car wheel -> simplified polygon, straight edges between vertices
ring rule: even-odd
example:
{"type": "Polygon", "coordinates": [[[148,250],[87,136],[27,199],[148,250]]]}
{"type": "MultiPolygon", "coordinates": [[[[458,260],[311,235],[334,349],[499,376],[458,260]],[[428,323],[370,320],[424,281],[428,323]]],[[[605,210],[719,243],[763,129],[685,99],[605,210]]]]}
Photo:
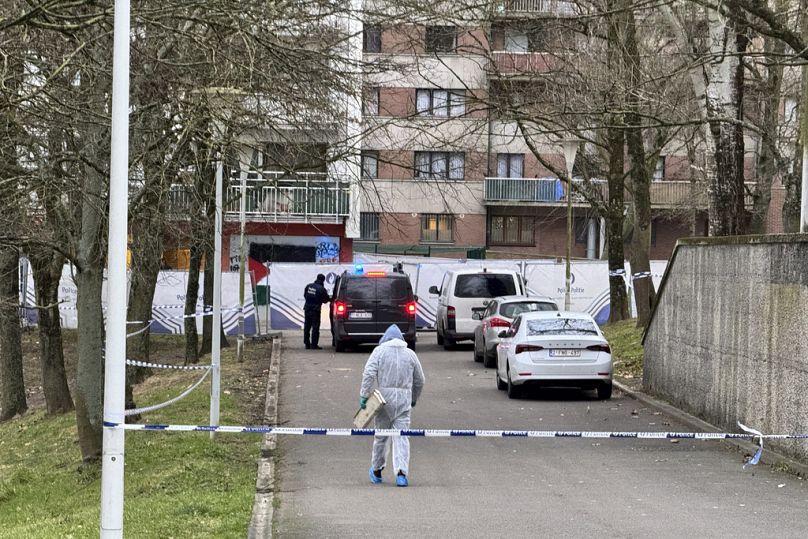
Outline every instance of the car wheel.
{"type": "Polygon", "coordinates": [[[495,377],[497,389],[501,391],[505,390],[507,387],[507,383],[502,381],[499,375],[498,367],[495,372],[495,377]]]}
{"type": "Polygon", "coordinates": [[[512,399],[518,399],[521,395],[521,388],[513,384],[511,379],[509,367],[506,372],[507,378],[507,393],[508,397],[512,399]]]}
{"type": "Polygon", "coordinates": [[[444,339],[443,335],[442,335],[439,327],[436,329],[437,341],[438,346],[442,346],[444,343],[444,339]]]}
{"type": "Polygon", "coordinates": [[[483,349],[483,353],[482,357],[483,365],[486,368],[496,367],[496,351],[494,354],[490,354],[484,346],[483,349]]]}
{"type": "Polygon", "coordinates": [[[475,335],[473,354],[473,357],[475,362],[482,362],[484,359],[484,354],[480,353],[479,350],[478,344],[478,340],[475,335]]]}
{"type": "Polygon", "coordinates": [[[597,387],[597,394],[599,399],[603,400],[607,400],[611,398],[612,394],[612,383],[603,383],[597,387]]]}
{"type": "Polygon", "coordinates": [[[456,341],[447,336],[443,338],[443,344],[444,350],[448,351],[453,349],[456,345],[456,341]]]}
{"type": "Polygon", "coordinates": [[[346,343],[341,341],[336,341],[334,345],[336,353],[340,353],[345,352],[346,348],[346,343]]]}
{"type": "Polygon", "coordinates": [[[407,346],[410,350],[415,351],[416,349],[416,345],[415,341],[407,341],[407,346]]]}

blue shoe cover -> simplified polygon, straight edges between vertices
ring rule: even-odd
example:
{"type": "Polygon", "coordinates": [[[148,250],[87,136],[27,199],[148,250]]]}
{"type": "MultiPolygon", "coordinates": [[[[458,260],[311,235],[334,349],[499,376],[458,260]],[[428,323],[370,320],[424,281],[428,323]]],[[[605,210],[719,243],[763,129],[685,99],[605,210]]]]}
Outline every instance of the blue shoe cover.
{"type": "Polygon", "coordinates": [[[407,487],[408,485],[408,480],[406,476],[404,475],[397,475],[396,478],[396,485],[399,487],[407,487]]]}
{"type": "Polygon", "coordinates": [[[370,467],[369,470],[369,476],[371,483],[377,484],[382,483],[383,479],[380,477],[376,476],[372,467],[370,467]]]}

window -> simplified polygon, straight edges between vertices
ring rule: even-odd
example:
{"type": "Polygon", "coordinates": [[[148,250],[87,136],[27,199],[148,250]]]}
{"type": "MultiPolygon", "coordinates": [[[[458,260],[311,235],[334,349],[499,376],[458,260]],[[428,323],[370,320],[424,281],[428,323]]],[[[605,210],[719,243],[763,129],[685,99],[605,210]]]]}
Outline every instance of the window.
{"type": "Polygon", "coordinates": [[[524,166],[524,154],[519,154],[499,153],[497,156],[497,177],[504,178],[523,178],[524,166]]]}
{"type": "Polygon", "coordinates": [[[423,214],[421,217],[421,242],[439,242],[448,243],[453,242],[453,232],[454,216],[445,214],[423,214]]]}
{"type": "Polygon", "coordinates": [[[415,152],[415,177],[419,179],[427,179],[460,180],[464,179],[464,154],[459,152],[415,152]]]}
{"type": "Polygon", "coordinates": [[[392,300],[395,302],[402,302],[406,301],[410,294],[407,285],[407,279],[398,277],[387,277],[385,278],[378,278],[372,279],[376,282],[377,288],[377,298],[383,300],[392,300]]]}
{"type": "Polygon", "coordinates": [[[377,87],[365,87],[363,90],[363,114],[367,116],[375,116],[379,115],[380,101],[380,89],[377,87]]]}
{"type": "Polygon", "coordinates": [[[665,178],[665,156],[659,156],[656,163],[655,168],[653,175],[653,181],[663,181],[665,178]]]}
{"type": "Polygon", "coordinates": [[[363,32],[363,52],[372,53],[381,53],[381,27],[377,26],[365,26],[363,32]]]}
{"type": "Polygon", "coordinates": [[[509,52],[528,52],[529,48],[528,43],[528,36],[526,32],[518,30],[509,29],[505,31],[505,50],[509,52]]]}
{"type": "Polygon", "coordinates": [[[596,327],[592,321],[586,319],[566,318],[551,318],[547,319],[528,320],[527,324],[528,332],[528,336],[557,335],[599,335],[596,327]]]}
{"type": "Polygon", "coordinates": [[[378,151],[363,151],[361,157],[361,166],[362,178],[369,178],[373,179],[378,178],[378,151]]]}
{"type": "Polygon", "coordinates": [[[514,318],[518,315],[528,312],[549,311],[557,311],[559,307],[555,304],[550,302],[518,302],[514,303],[503,303],[499,312],[503,316],[509,318],[514,318]]]}
{"type": "Polygon", "coordinates": [[[465,114],[465,90],[420,89],[419,89],[416,92],[416,108],[418,115],[423,116],[448,117],[456,117],[465,114]]]}
{"type": "Polygon", "coordinates": [[[493,245],[534,245],[534,219],[529,216],[491,216],[489,222],[489,243],[493,245]]]}
{"type": "Polygon", "coordinates": [[[426,29],[425,49],[427,53],[447,53],[454,52],[456,48],[457,34],[456,27],[452,26],[428,26],[426,29]]]}
{"type": "Polygon", "coordinates": [[[798,101],[794,98],[789,97],[784,100],[784,120],[787,125],[794,125],[797,121],[798,101]]]}
{"type": "Polygon", "coordinates": [[[516,294],[515,276],[510,274],[478,273],[480,274],[474,274],[458,275],[456,282],[454,296],[461,298],[493,298],[501,296],[508,296],[516,294]]]}
{"type": "Polygon", "coordinates": [[[379,241],[379,214],[377,213],[362,212],[360,215],[360,239],[364,241],[379,241]]]}

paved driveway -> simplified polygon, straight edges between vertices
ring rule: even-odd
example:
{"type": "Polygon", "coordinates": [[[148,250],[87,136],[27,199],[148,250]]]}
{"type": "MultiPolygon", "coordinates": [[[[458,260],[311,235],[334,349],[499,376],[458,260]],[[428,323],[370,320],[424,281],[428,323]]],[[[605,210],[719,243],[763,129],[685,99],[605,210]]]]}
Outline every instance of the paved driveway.
{"type": "MultiPolygon", "coordinates": [[[[371,485],[367,477],[372,439],[365,438],[319,437],[281,437],[276,531],[279,537],[722,537],[735,536],[808,538],[808,484],[794,477],[763,466],[742,470],[743,454],[720,442],[619,439],[518,439],[438,438],[413,440],[409,488],[396,488],[388,471],[383,485],[371,485]]],[[[434,334],[420,334],[418,353],[428,379],[424,393],[413,414],[413,428],[662,431],[691,429],[617,392],[610,401],[598,401],[594,393],[574,390],[541,390],[517,401],[496,390],[493,371],[473,362],[470,347],[448,353],[434,345],[434,334]]],[[[281,421],[288,426],[349,427],[357,405],[362,369],[371,349],[336,355],[331,350],[303,351],[302,334],[286,333],[281,368],[281,421]]]]}

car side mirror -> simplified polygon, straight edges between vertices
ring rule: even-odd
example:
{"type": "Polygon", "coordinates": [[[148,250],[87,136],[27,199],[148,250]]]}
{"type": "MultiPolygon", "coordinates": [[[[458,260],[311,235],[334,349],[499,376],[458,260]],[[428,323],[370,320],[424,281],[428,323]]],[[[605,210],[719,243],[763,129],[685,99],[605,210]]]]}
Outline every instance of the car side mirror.
{"type": "Polygon", "coordinates": [[[498,337],[501,339],[506,338],[508,338],[508,332],[507,330],[503,330],[498,333],[498,337]]]}
{"type": "Polygon", "coordinates": [[[474,312],[472,315],[472,319],[475,320],[482,320],[483,317],[481,312],[474,312]]]}
{"type": "Polygon", "coordinates": [[[430,294],[440,295],[440,291],[437,286],[433,285],[428,290],[430,294]]]}

